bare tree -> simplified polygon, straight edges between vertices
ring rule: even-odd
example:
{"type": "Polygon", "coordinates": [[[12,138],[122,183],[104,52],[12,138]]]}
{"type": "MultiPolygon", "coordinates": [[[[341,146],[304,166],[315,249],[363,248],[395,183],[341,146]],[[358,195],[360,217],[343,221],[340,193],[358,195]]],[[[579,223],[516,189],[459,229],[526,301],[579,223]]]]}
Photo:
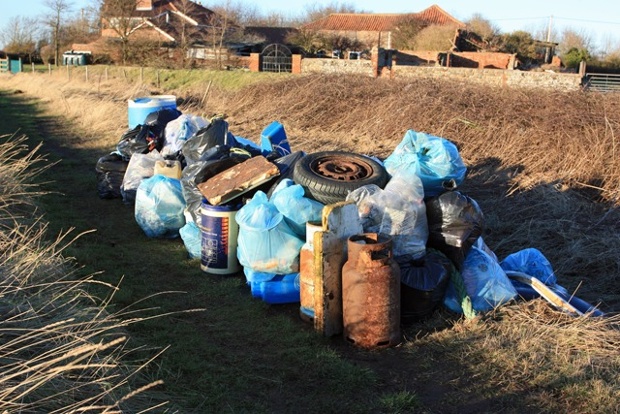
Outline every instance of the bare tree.
{"type": "Polygon", "coordinates": [[[450,25],[440,26],[442,25],[431,25],[421,30],[415,39],[415,50],[440,51],[450,51],[454,46],[454,40],[457,27],[450,25]]]}
{"type": "Polygon", "coordinates": [[[182,16],[175,17],[175,23],[177,33],[176,44],[177,51],[179,51],[180,67],[185,68],[188,66],[191,61],[189,57],[191,48],[197,43],[203,43],[207,41],[207,30],[204,28],[197,25],[193,22],[188,20],[184,16],[191,17],[197,10],[196,3],[190,0],[180,0],[176,7],[182,16]]]}
{"type": "Polygon", "coordinates": [[[392,34],[392,47],[404,50],[412,50],[416,47],[415,40],[418,35],[427,25],[414,16],[405,18],[399,22],[392,34]]]}
{"type": "Polygon", "coordinates": [[[486,43],[490,43],[502,33],[498,26],[493,23],[488,19],[484,18],[480,13],[474,13],[465,23],[467,26],[467,30],[475,33],[483,39],[486,43]]]}
{"type": "Polygon", "coordinates": [[[593,44],[592,35],[584,30],[578,30],[570,28],[565,28],[562,33],[559,48],[560,53],[563,54],[574,48],[581,50],[586,50],[590,53],[592,53],[594,48],[593,44]]]}
{"type": "Polygon", "coordinates": [[[102,19],[102,30],[112,30],[120,40],[120,53],[123,64],[127,63],[129,52],[129,44],[130,36],[139,25],[143,23],[142,19],[133,16],[138,4],[139,0],[97,0],[100,4],[101,15],[102,19]]]}
{"type": "Polygon", "coordinates": [[[54,53],[55,66],[59,65],[61,38],[61,31],[64,20],[67,13],[71,11],[72,5],[68,0],[44,0],[44,5],[49,11],[45,16],[45,21],[51,32],[51,36],[54,53]]]}
{"type": "Polygon", "coordinates": [[[306,6],[305,13],[305,23],[315,21],[328,16],[334,13],[365,13],[356,7],[354,3],[340,3],[336,1],[332,1],[331,3],[325,5],[321,5],[317,3],[311,3],[306,6]]]}
{"type": "Polygon", "coordinates": [[[38,25],[36,19],[21,16],[17,16],[10,19],[0,30],[0,41],[4,46],[4,51],[11,53],[27,54],[31,56],[35,53],[36,49],[37,38],[40,34],[37,30],[38,25]]]}

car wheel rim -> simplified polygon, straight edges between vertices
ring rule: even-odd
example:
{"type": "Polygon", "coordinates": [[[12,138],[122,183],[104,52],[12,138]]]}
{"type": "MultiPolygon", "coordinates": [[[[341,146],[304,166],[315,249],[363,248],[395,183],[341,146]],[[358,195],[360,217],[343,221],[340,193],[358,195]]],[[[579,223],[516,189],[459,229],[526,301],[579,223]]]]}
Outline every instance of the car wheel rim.
{"type": "Polygon", "coordinates": [[[340,181],[354,181],[366,178],[372,175],[373,169],[370,164],[357,158],[340,155],[336,156],[328,156],[317,159],[310,166],[311,170],[318,175],[340,181]]]}

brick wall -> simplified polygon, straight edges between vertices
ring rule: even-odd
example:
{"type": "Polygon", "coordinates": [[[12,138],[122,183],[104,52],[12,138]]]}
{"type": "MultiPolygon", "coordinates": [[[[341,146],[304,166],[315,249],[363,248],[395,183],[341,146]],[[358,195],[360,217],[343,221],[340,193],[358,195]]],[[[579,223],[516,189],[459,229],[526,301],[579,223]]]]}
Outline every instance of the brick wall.
{"type": "Polygon", "coordinates": [[[300,74],[302,70],[302,56],[298,54],[293,54],[292,57],[292,68],[291,72],[294,74],[300,74]]]}
{"type": "Polygon", "coordinates": [[[511,62],[514,63],[515,55],[506,53],[482,52],[459,52],[450,54],[450,66],[453,67],[488,68],[493,69],[512,69],[511,62]]]}
{"type": "Polygon", "coordinates": [[[250,71],[253,72],[259,72],[260,70],[260,53],[251,53],[250,56],[248,66],[250,71]]]}
{"type": "MultiPolygon", "coordinates": [[[[449,67],[481,68],[510,69],[516,56],[513,54],[490,52],[454,52],[449,54],[449,67]]],[[[401,65],[415,65],[419,66],[424,65],[437,65],[440,51],[397,51],[395,57],[396,64],[401,65]]]]}

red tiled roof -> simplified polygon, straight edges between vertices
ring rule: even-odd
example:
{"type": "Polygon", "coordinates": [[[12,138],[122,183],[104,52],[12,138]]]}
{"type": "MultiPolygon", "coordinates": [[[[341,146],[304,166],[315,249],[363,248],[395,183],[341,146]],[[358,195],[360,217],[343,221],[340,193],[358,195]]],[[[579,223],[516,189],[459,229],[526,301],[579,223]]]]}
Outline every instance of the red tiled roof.
{"type": "Polygon", "coordinates": [[[303,29],[314,30],[349,31],[392,31],[402,20],[408,20],[412,18],[417,19],[429,25],[433,24],[442,25],[454,24],[460,26],[465,26],[464,24],[452,16],[436,5],[433,5],[418,13],[390,14],[365,14],[343,13],[335,13],[321,19],[302,26],[303,29]]]}
{"type": "Polygon", "coordinates": [[[443,25],[447,25],[452,24],[464,27],[465,24],[452,16],[436,5],[433,5],[418,13],[415,13],[416,17],[421,20],[428,24],[443,25]]]}

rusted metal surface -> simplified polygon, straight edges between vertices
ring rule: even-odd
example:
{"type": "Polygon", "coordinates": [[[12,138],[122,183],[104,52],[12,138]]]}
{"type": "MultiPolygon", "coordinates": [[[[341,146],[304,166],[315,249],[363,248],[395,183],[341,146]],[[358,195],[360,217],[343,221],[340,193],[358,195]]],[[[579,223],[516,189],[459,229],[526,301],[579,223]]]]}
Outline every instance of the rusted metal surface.
{"type": "Polygon", "coordinates": [[[344,155],[340,155],[336,156],[327,156],[319,158],[310,165],[311,169],[318,174],[325,177],[337,180],[346,181],[353,181],[362,179],[371,176],[374,171],[370,163],[365,162],[357,157],[348,157],[344,155]]]}
{"type": "Polygon", "coordinates": [[[314,325],[315,330],[325,336],[330,337],[342,333],[343,326],[342,311],[342,268],[346,258],[347,239],[351,236],[363,232],[359,219],[356,205],[350,202],[341,202],[328,205],[323,208],[322,219],[322,230],[314,233],[314,270],[315,274],[314,287],[314,304],[315,308],[314,325]]]}
{"type": "Polygon", "coordinates": [[[400,321],[400,270],[392,255],[392,244],[391,239],[383,239],[373,232],[351,236],[348,240],[348,259],[343,268],[342,282],[343,300],[343,313],[344,335],[347,340],[357,346],[365,348],[380,348],[394,346],[401,342],[400,321]]]}
{"type": "Polygon", "coordinates": [[[279,175],[279,170],[276,165],[270,162],[264,156],[256,156],[232,167],[210,178],[206,181],[197,185],[198,189],[211,205],[219,205],[228,202],[268,181],[272,178],[279,175]]]}
{"type": "Polygon", "coordinates": [[[314,254],[314,234],[322,229],[322,223],[318,222],[308,222],[306,225],[306,242],[300,251],[300,316],[304,321],[313,322],[315,311],[314,287],[315,277],[314,254]]]}

